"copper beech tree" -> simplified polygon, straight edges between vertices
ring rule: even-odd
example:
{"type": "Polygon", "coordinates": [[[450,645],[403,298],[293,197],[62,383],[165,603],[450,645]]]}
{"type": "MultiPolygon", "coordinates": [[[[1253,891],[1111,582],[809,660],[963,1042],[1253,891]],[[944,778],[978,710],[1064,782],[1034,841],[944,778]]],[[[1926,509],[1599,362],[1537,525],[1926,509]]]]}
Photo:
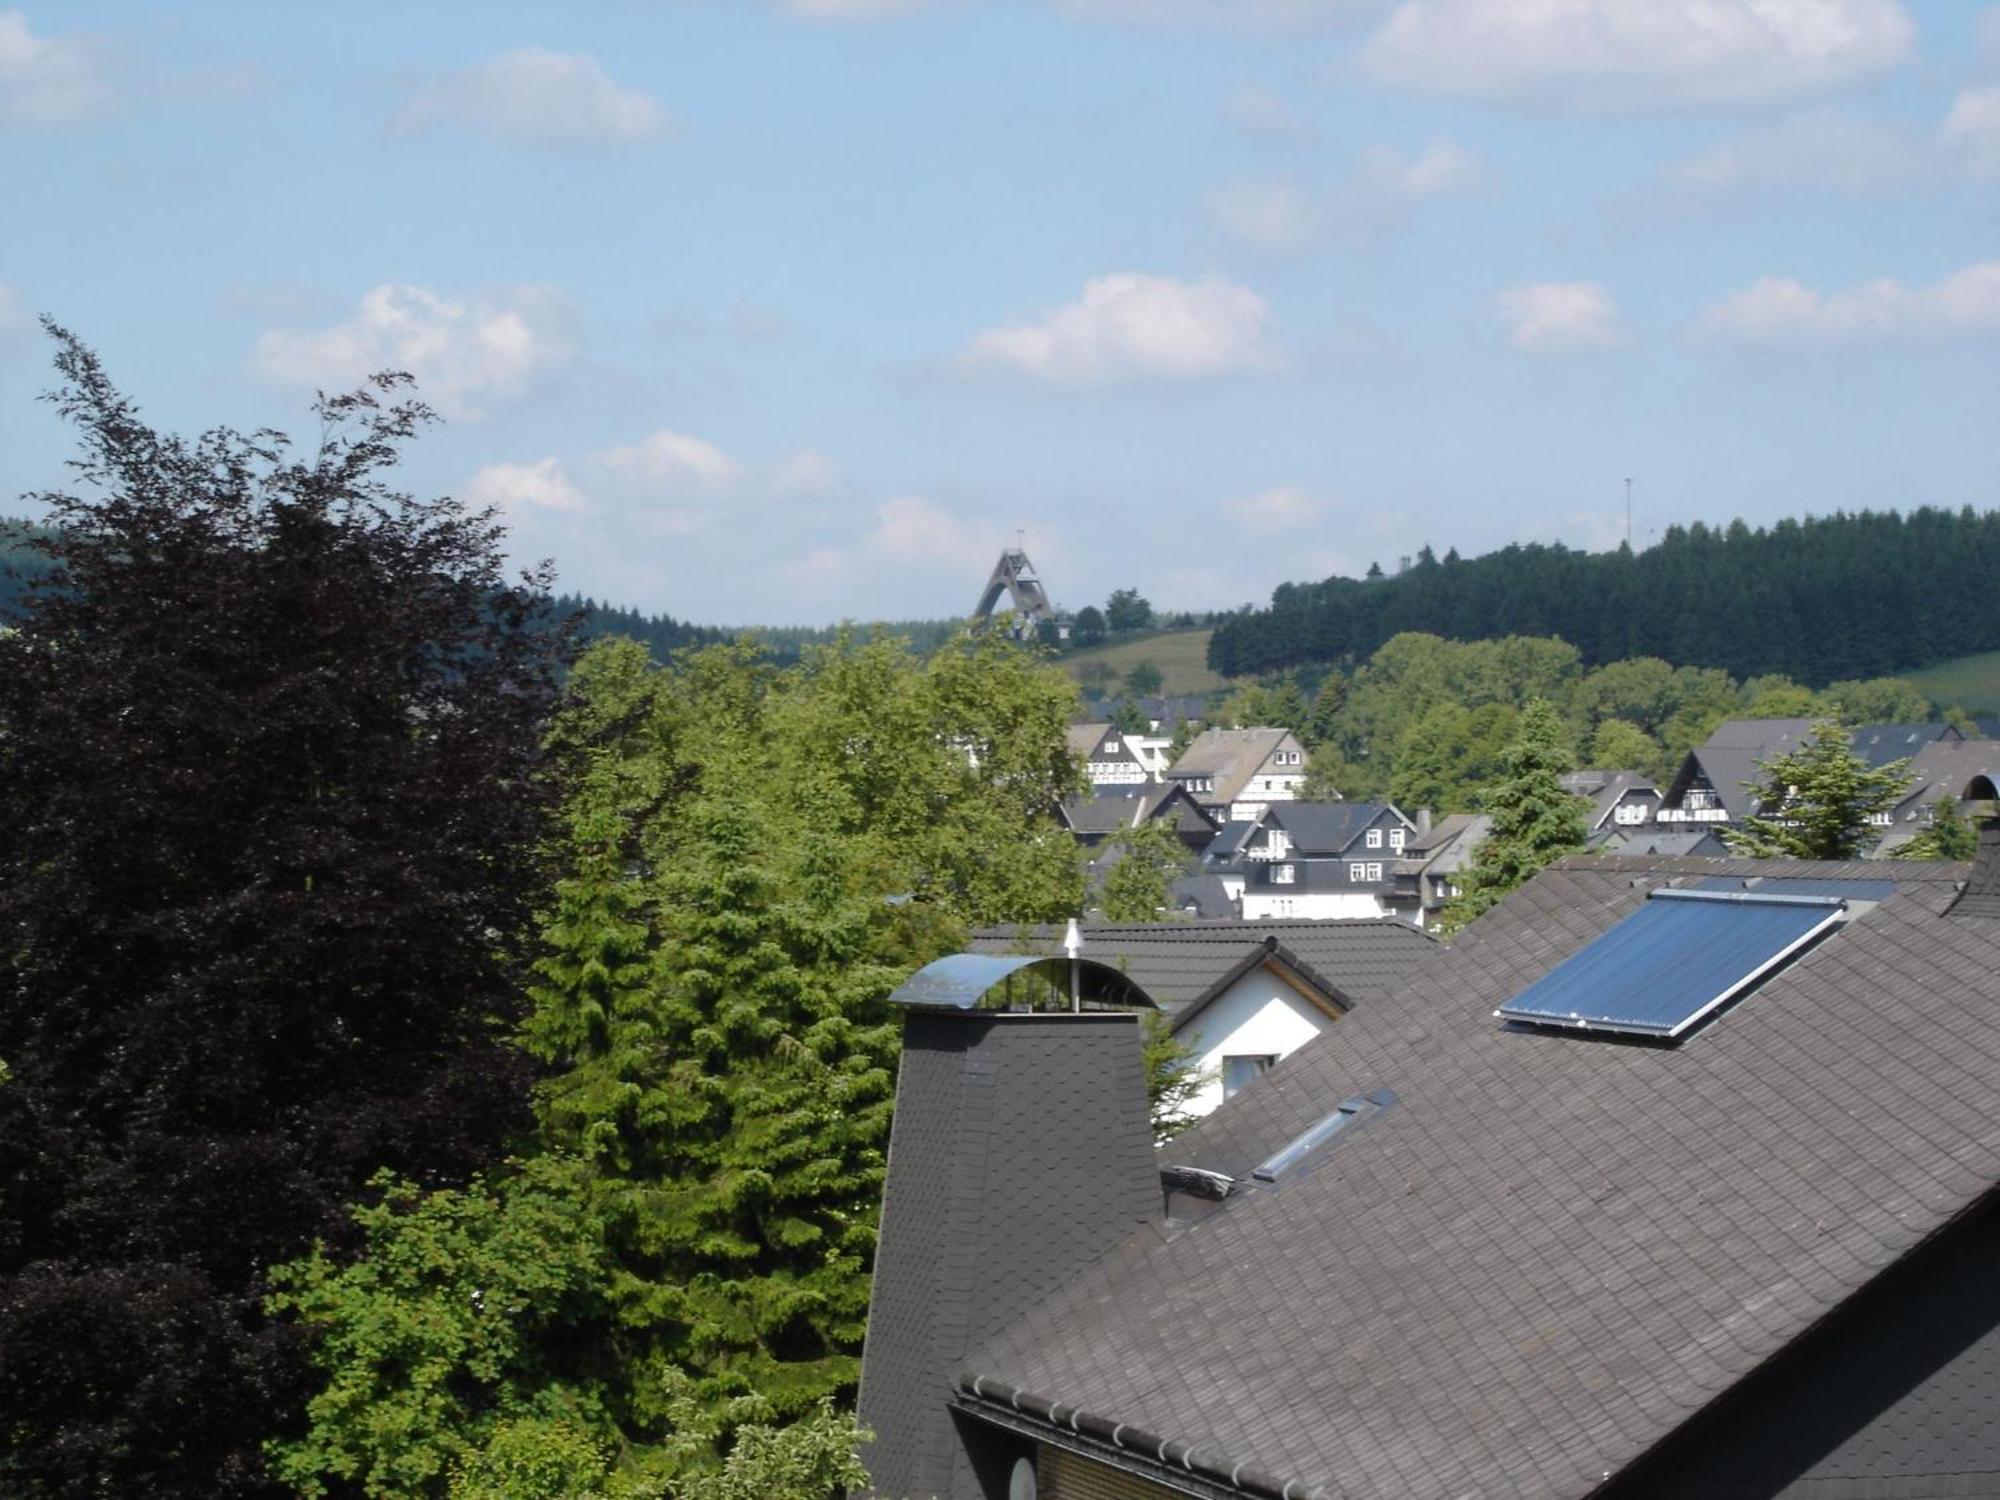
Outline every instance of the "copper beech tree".
{"type": "Polygon", "coordinates": [[[528,1064],[495,1025],[516,1018],[548,804],[537,761],[564,649],[538,580],[507,582],[492,517],[395,491],[389,473],[429,416],[396,375],[318,403],[317,441],[296,450],[278,433],[216,430],[189,441],[152,430],[78,340],[52,324],[60,386],[50,398],[80,437],[72,488],[46,496],[48,572],[0,631],[0,1048],[12,1072],[0,1106],[0,1492],[14,1496],[274,1496],[263,1443],[301,1421],[309,1381],[303,1334],[262,1312],[267,1267],[356,1234],[349,1208],[378,1168],[439,1187],[467,1178],[526,1118],[528,1064]]]}

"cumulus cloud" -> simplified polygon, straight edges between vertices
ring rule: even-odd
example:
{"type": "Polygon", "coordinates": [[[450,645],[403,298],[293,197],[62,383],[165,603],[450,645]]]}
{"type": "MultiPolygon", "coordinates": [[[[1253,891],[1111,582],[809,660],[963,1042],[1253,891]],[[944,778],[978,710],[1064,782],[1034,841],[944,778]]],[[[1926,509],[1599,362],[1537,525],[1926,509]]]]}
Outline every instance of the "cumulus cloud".
{"type": "Polygon", "coordinates": [[[1610,295],[1602,285],[1592,282],[1520,284],[1501,291],[1495,299],[1495,313],[1507,329],[1510,343],[1520,351],[1538,355],[1561,355],[1600,352],[1618,347],[1627,341],[1610,295]]]}
{"type": "Polygon", "coordinates": [[[1210,208],[1220,227],[1232,238],[1264,254],[1279,256],[1294,255],[1311,247],[1322,235],[1322,209],[1308,192],[1287,176],[1229,183],[1211,195],[1210,208]]]}
{"type": "Polygon", "coordinates": [[[1819,187],[1859,194],[1875,192],[1918,177],[1925,171],[1922,150],[1906,129],[1892,122],[1860,119],[1830,111],[1811,111],[1753,130],[1666,170],[1670,185],[1697,194],[1745,188],[1781,187],[1819,187]]]}
{"type": "Polygon", "coordinates": [[[1319,505],[1305,490],[1295,487],[1276,487],[1257,494],[1228,499],[1224,503],[1224,511],[1250,532],[1266,534],[1297,530],[1310,524],[1318,515],[1319,505]]]}
{"type": "Polygon", "coordinates": [[[24,11],[0,11],[0,124],[52,126],[91,120],[109,112],[114,94],[97,48],[79,39],[38,37],[31,31],[24,11]]]}
{"type": "Polygon", "coordinates": [[[588,514],[594,507],[568,476],[559,458],[549,457],[530,463],[498,463],[481,468],[466,486],[465,499],[476,508],[490,507],[509,515],[540,511],[588,514]]]}
{"type": "Polygon", "coordinates": [[[652,433],[635,444],[612,448],[598,455],[598,460],[610,473],[659,497],[676,500],[717,495],[735,485],[743,476],[743,466],[715,445],[703,439],[663,428],[652,433]]]}
{"type": "Polygon", "coordinates": [[[1468,189],[1477,181],[1477,170],[1472,156],[1450,139],[1439,138],[1414,157],[1388,146],[1372,146],[1362,153],[1355,176],[1357,185],[1375,194],[1406,201],[1418,201],[1468,189]]]}
{"type": "Polygon", "coordinates": [[[448,123],[504,140],[561,144],[637,141],[660,135],[668,125],[666,112],[656,99],[642,91],[617,85],[591,56],[528,48],[503,53],[425,87],[407,106],[396,123],[407,130],[448,123]]]}
{"type": "Polygon", "coordinates": [[[1790,277],[1767,277],[1707,310],[1699,329],[1711,341],[1745,347],[1786,348],[1823,348],[1906,342],[1934,342],[2000,336],[2000,259],[1969,265],[1927,286],[1910,288],[1891,278],[1883,278],[1825,295],[1790,277]]]}
{"type": "Polygon", "coordinates": [[[772,477],[772,487],[781,497],[808,496],[826,493],[838,485],[840,477],[839,467],[834,460],[825,454],[811,449],[801,449],[780,463],[772,477]]]}
{"type": "Polygon", "coordinates": [[[1189,280],[1124,271],[1087,281],[1079,297],[1033,322],[995,327],[977,335],[960,357],[965,369],[1010,373],[1046,382],[1076,386],[1215,377],[1269,368],[1276,360],[1269,343],[1269,305],[1255,291],[1218,277],[1189,280]]]}
{"type": "Polygon", "coordinates": [[[1967,90],[1959,94],[1942,128],[1942,139],[1959,157],[1967,171],[1983,179],[2000,179],[2000,85],[1967,90]]]}
{"type": "Polygon", "coordinates": [[[1899,0],[1506,0],[1403,0],[1369,40],[1362,55],[1373,72],[1389,81],[1429,92],[1493,100],[1599,108],[1698,104],[1778,98],[1834,87],[1899,64],[1911,51],[1914,29],[1899,0]]]}
{"type": "Polygon", "coordinates": [[[521,398],[541,376],[570,358],[570,305],[560,293],[549,287],[517,286],[453,300],[423,287],[386,283],[365,294],[353,318],[321,330],[270,328],[258,336],[253,363],[267,377],[285,384],[324,389],[350,387],[381,370],[404,370],[416,375],[421,395],[447,417],[477,421],[489,407],[521,398]]]}

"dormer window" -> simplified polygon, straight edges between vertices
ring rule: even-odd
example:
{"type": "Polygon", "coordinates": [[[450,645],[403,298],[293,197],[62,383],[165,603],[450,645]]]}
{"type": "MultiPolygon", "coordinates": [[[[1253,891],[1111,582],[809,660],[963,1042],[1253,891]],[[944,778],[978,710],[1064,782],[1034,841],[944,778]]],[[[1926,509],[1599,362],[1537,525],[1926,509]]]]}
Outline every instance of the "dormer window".
{"type": "Polygon", "coordinates": [[[1295,883],[1295,866],[1290,863],[1282,863],[1274,866],[1272,872],[1272,879],[1274,883],[1288,884],[1295,883]]]}

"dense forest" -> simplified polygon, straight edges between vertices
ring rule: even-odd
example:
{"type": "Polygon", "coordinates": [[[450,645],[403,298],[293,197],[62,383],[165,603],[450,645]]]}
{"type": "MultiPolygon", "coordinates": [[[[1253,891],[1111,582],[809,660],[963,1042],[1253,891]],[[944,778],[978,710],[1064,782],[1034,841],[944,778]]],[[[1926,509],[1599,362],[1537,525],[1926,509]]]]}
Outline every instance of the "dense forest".
{"type": "Polygon", "coordinates": [[[1753,528],[1739,520],[1725,528],[1674,526],[1652,549],[1594,554],[1556,546],[1516,545],[1473,559],[1424,552],[1399,575],[1281,585],[1268,608],[1237,615],[1214,631],[1208,664],[1223,675],[1257,674],[1314,662],[1361,661],[1397,634],[1415,631],[1463,640],[1517,636],[1556,636],[1576,646],[1586,666],[1639,656],[1724,669],[1740,679],[1779,673],[1809,685],[1884,675],[2000,645],[2000,592],[1991,587],[2000,559],[2000,513],[1966,509],[1832,515],[1753,528]]]}

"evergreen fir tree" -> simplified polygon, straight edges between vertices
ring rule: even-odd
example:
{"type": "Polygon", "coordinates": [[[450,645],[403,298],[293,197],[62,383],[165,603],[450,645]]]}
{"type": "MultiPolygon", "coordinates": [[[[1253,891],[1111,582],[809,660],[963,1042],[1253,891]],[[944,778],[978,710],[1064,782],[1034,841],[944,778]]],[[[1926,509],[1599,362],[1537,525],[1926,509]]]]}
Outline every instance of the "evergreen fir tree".
{"type": "Polygon", "coordinates": [[[1454,929],[1473,919],[1556,859],[1583,847],[1586,831],[1584,802],[1561,787],[1560,776],[1574,768],[1567,732],[1549,701],[1536,698],[1523,710],[1517,736],[1502,755],[1506,773],[1485,792],[1484,802],[1492,821],[1488,836],[1480,843],[1461,883],[1461,895],[1450,904],[1445,915],[1446,927],[1454,929]]]}
{"type": "Polygon", "coordinates": [[[1961,814],[1955,800],[1944,794],[1932,804],[1928,825],[1894,852],[1896,858],[1915,860],[1971,860],[1977,855],[1978,833],[1974,825],[1961,814]]]}
{"type": "Polygon", "coordinates": [[[1878,835],[1870,819],[1893,808],[1908,787],[1908,759],[1873,768],[1852,750],[1847,732],[1834,720],[1822,719],[1799,749],[1761,764],[1758,778],[1747,785],[1756,793],[1761,811],[1723,834],[1732,851],[1752,857],[1786,857],[1811,860],[1848,860],[1857,858],[1878,835]]]}

